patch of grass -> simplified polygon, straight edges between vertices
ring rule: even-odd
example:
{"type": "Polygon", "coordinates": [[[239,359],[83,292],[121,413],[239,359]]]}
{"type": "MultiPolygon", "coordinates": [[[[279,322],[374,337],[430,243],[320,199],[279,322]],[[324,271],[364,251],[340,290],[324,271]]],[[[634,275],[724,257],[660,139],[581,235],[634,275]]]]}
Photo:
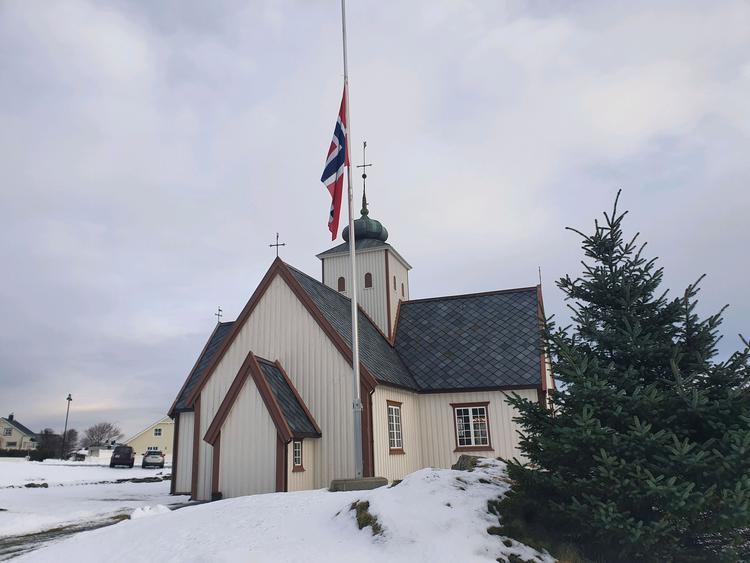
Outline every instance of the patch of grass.
{"type": "Polygon", "coordinates": [[[368,526],[371,527],[372,535],[382,535],[383,529],[376,517],[369,512],[369,501],[356,501],[351,504],[350,509],[356,512],[356,518],[358,526],[360,530],[368,526]]]}

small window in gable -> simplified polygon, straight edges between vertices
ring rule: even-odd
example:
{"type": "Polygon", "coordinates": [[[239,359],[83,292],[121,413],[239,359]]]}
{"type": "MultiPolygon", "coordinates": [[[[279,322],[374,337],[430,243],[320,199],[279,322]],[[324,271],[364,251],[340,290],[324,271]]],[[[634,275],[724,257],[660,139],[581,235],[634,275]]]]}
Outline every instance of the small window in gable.
{"type": "Polygon", "coordinates": [[[155,428],[154,431],[154,436],[156,437],[160,437],[162,434],[162,429],[160,428],[155,428]]]}
{"type": "Polygon", "coordinates": [[[339,292],[343,292],[346,290],[345,283],[345,278],[343,277],[339,277],[338,280],[337,287],[339,292]]]}
{"type": "Polygon", "coordinates": [[[293,471],[303,471],[303,456],[302,441],[295,440],[293,443],[292,453],[293,465],[293,471]]]}
{"type": "Polygon", "coordinates": [[[368,273],[365,274],[364,283],[364,287],[367,288],[372,288],[372,274],[368,272],[368,273]]]}
{"type": "Polygon", "coordinates": [[[12,428],[8,427],[7,427],[3,429],[3,435],[6,436],[12,436],[12,428]]]}

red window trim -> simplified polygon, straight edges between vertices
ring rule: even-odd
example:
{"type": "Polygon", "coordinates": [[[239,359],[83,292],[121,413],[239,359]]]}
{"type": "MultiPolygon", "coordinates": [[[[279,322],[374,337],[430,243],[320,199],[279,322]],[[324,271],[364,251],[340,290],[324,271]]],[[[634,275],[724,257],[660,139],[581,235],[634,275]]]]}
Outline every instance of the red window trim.
{"type": "Polygon", "coordinates": [[[395,401],[391,400],[386,400],[387,405],[386,412],[386,422],[389,423],[388,417],[389,413],[389,407],[393,406],[399,408],[399,420],[401,427],[401,439],[402,447],[396,448],[392,448],[390,445],[390,436],[389,427],[388,430],[389,455],[405,455],[405,452],[403,448],[403,433],[402,410],[402,402],[395,401]]]}
{"type": "Polygon", "coordinates": [[[452,410],[454,431],[455,447],[454,452],[481,451],[494,451],[492,444],[489,417],[489,401],[483,402],[450,403],[452,410]],[[473,407],[484,407],[487,417],[487,432],[488,444],[479,446],[460,446],[458,440],[458,435],[456,415],[455,410],[458,408],[470,408],[473,407]]]}

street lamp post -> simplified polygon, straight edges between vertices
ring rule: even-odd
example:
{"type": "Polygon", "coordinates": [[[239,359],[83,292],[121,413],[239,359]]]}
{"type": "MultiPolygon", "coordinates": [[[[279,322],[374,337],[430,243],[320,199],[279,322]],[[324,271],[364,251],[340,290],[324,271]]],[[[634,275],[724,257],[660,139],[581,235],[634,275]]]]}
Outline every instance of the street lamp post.
{"type": "Polygon", "coordinates": [[[67,403],[67,407],[66,414],[64,430],[62,438],[61,459],[64,459],[65,446],[67,430],[68,420],[70,405],[73,397],[69,393],[66,399],[67,403]]]}

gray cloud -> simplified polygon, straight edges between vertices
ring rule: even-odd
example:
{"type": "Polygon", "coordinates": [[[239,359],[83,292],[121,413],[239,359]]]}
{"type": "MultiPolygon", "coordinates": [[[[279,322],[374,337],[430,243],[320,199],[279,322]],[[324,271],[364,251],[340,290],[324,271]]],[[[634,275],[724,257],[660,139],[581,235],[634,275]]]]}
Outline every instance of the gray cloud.
{"type": "MultiPolygon", "coordinates": [[[[213,2],[110,3],[79,0],[63,3],[6,2],[0,5],[0,205],[0,263],[5,264],[0,292],[0,406],[31,426],[61,426],[67,392],[74,393],[73,424],[81,428],[101,419],[117,419],[129,433],[165,412],[212,327],[215,307],[221,303],[229,318],[237,314],[274,256],[268,245],[277,229],[288,244],[283,258],[314,275],[320,268],[313,254],[331,245],[326,236],[327,197],[318,180],[341,90],[339,17],[336,2],[213,2]]],[[[579,267],[578,241],[564,226],[587,227],[623,187],[623,204],[633,212],[627,227],[641,232],[666,268],[666,283],[677,291],[706,271],[702,309],[707,313],[729,301],[722,352],[729,353],[747,327],[748,153],[750,146],[750,9],[745,2],[689,3],[568,4],[452,2],[407,3],[395,11],[386,5],[349,3],[353,144],[369,139],[371,211],[389,227],[392,242],[412,264],[413,297],[532,285],[542,265],[548,313],[565,310],[552,280],[579,267]]]]}

